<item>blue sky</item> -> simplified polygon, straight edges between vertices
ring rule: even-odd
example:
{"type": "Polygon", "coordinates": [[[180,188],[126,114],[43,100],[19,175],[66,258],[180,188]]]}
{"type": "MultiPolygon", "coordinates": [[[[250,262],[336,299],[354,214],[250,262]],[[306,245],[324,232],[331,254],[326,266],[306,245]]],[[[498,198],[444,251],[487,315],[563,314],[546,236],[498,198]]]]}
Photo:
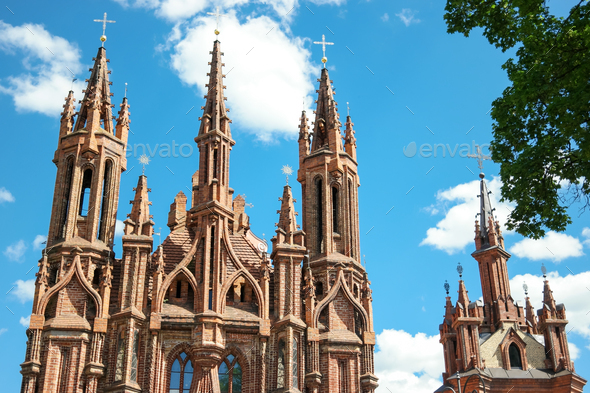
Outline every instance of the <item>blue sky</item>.
{"type": "MultiPolygon", "coordinates": [[[[0,157],[0,262],[5,272],[0,278],[1,301],[0,338],[4,350],[0,366],[7,392],[20,387],[19,363],[24,359],[26,318],[30,315],[32,282],[49,222],[55,176],[52,160],[57,141],[60,109],[75,73],[75,98],[82,99],[83,82],[100,43],[101,25],[93,22],[105,13],[117,23],[107,25],[107,55],[111,59],[113,103],[119,105],[127,82],[132,121],[128,170],[122,177],[118,219],[125,219],[141,167],[137,160],[144,151],[153,158],[146,171],[151,192],[153,218],[165,237],[168,208],[179,189],[187,193],[192,173],[197,169],[196,136],[215,21],[205,15],[219,4],[225,14],[220,26],[232,130],[236,145],[232,151],[230,181],[237,194],[246,194],[252,230],[260,236],[272,237],[284,179],[280,169],[284,165],[298,166],[297,127],[301,109],[306,108],[311,122],[322,48],[311,43],[325,37],[336,44],[327,48],[328,65],[342,116],[348,103],[356,131],[360,179],[361,248],[372,281],[375,331],[379,334],[376,368],[382,382],[381,392],[405,388],[418,392],[435,390],[443,370],[442,348],[438,342],[438,324],[443,320],[444,280],[450,281],[454,302],[457,288],[456,264],[461,261],[471,300],[481,296],[477,265],[470,255],[473,250],[473,224],[477,206],[477,162],[463,156],[491,140],[490,104],[509,84],[501,65],[513,54],[497,51],[476,30],[470,38],[446,33],[443,1],[267,0],[182,1],[178,0],[58,2],[9,1],[0,13],[0,101],[4,152],[0,157]],[[418,152],[411,156],[413,142],[418,152]]],[[[590,372],[590,302],[588,256],[590,249],[589,213],[579,214],[577,205],[573,207],[574,222],[564,234],[551,233],[540,242],[527,241],[518,235],[505,233],[506,246],[513,255],[508,264],[514,298],[523,299],[522,281],[526,279],[535,307],[540,307],[542,262],[548,267],[556,301],[566,303],[577,372],[588,379],[590,372]]],[[[498,165],[486,161],[485,171],[496,200],[499,196],[498,165]]],[[[554,13],[565,16],[574,1],[549,1],[554,13]]],[[[502,224],[511,206],[496,201],[494,205],[502,224]]],[[[294,191],[299,196],[300,188],[293,177],[294,191]]]]}

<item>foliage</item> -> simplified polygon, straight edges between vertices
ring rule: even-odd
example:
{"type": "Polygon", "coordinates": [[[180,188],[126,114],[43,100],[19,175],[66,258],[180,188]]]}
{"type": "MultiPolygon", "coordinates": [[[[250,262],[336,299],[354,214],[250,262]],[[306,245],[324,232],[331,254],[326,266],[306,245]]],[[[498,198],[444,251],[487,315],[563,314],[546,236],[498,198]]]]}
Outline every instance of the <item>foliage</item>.
{"type": "Polygon", "coordinates": [[[589,132],[590,102],[590,3],[581,0],[565,18],[552,15],[542,0],[447,0],[445,19],[449,33],[462,33],[467,37],[474,28],[481,27],[488,41],[504,52],[516,48],[516,59],[511,58],[502,66],[512,83],[492,105],[493,130],[492,159],[501,165],[502,199],[517,203],[506,226],[527,237],[538,238],[545,234],[545,228],[562,232],[572,221],[567,209],[574,203],[581,203],[581,213],[590,205],[590,136],[589,132]]]}

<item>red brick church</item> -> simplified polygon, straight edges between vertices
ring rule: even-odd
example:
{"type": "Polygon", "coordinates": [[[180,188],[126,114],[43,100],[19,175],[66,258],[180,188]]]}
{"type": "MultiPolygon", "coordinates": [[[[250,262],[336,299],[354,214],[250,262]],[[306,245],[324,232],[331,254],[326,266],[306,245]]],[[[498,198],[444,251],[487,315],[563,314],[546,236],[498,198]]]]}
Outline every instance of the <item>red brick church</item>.
{"type": "MultiPolygon", "coordinates": [[[[504,240],[499,223],[494,218],[486,183],[481,172],[479,200],[480,204],[479,220],[475,221],[475,250],[472,254],[479,267],[483,300],[470,301],[464,280],[460,279],[457,300],[454,306],[449,295],[449,284],[445,283],[447,293],[444,318],[440,328],[440,340],[444,349],[445,371],[443,375],[443,384],[435,393],[449,392],[516,393],[580,393],[587,382],[576,373],[568,350],[566,310],[564,304],[557,304],[543,268],[544,282],[542,307],[536,313],[528,295],[524,304],[513,299],[510,290],[507,262],[510,257],[504,246],[504,240]]],[[[461,277],[463,269],[460,265],[457,269],[461,277]]]]}
{"type": "Polygon", "coordinates": [[[123,98],[117,118],[112,117],[108,61],[104,47],[99,48],[79,110],[72,90],[67,96],[61,118],[57,150],[53,160],[57,170],[48,240],[39,265],[25,360],[21,365],[22,393],[94,393],[98,392],[219,393],[304,392],[313,393],[373,393],[378,386],[373,364],[374,338],[370,282],[360,260],[356,141],[350,116],[342,133],[331,80],[325,67],[320,76],[313,134],[303,111],[299,128],[299,168],[296,176],[302,187],[302,230],[297,223],[292,188],[287,184],[282,191],[277,228],[270,250],[250,229],[244,201],[230,186],[230,155],[234,146],[225,102],[220,42],[215,40],[211,56],[208,91],[195,141],[199,150],[199,162],[195,164],[191,196],[178,192],[171,205],[167,224],[171,232],[162,245],[153,250],[154,222],[151,215],[147,177],[140,175],[124,226],[121,257],[116,257],[113,247],[121,175],[127,168],[125,153],[130,123],[128,98],[123,98]]]}

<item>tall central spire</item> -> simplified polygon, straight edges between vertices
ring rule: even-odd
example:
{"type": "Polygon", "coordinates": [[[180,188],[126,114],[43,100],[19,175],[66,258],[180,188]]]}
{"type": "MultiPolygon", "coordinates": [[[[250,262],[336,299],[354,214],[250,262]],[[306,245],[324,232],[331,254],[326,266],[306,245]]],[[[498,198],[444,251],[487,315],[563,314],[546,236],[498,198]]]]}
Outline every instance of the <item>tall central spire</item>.
{"type": "Polygon", "coordinates": [[[484,174],[482,173],[479,175],[481,179],[480,184],[480,193],[479,197],[480,201],[480,235],[482,242],[482,247],[489,246],[490,244],[490,229],[493,233],[494,218],[493,220],[493,211],[489,197],[490,191],[488,191],[487,185],[484,179],[484,174]]]}
{"type": "Polygon", "coordinates": [[[340,128],[341,124],[339,120],[339,115],[337,109],[337,103],[333,98],[334,93],[329,77],[328,70],[324,68],[322,70],[318,94],[316,114],[314,125],[314,129],[312,145],[312,153],[327,146],[330,151],[337,152],[342,150],[342,138],[340,132],[340,128]]]}
{"type": "Polygon", "coordinates": [[[208,89],[205,96],[206,100],[205,106],[202,107],[203,111],[203,115],[200,119],[201,123],[198,136],[206,134],[213,131],[217,131],[231,138],[230,125],[231,121],[227,115],[228,110],[225,105],[225,98],[223,92],[224,87],[222,79],[226,76],[222,74],[222,68],[223,64],[221,58],[223,54],[220,49],[220,43],[217,39],[214,43],[214,47],[212,53],[212,59],[210,63],[211,67],[209,74],[209,82],[206,86],[208,89]]]}

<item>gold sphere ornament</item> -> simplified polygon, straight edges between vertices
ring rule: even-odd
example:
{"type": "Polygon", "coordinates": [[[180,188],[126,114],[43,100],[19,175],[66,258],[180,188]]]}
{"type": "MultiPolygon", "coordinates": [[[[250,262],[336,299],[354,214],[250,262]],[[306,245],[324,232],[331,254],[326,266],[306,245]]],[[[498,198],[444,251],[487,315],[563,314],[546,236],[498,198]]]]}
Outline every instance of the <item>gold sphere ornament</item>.
{"type": "Polygon", "coordinates": [[[325,57],[322,57],[321,62],[325,64],[327,61],[328,60],[327,57],[323,56],[325,57]]]}
{"type": "Polygon", "coordinates": [[[214,33],[216,34],[214,35],[219,35],[220,33],[220,31],[216,29],[215,29],[214,33]]]}
{"type": "Polygon", "coordinates": [[[107,39],[106,35],[103,35],[100,37],[100,41],[104,43],[107,39]]]}

